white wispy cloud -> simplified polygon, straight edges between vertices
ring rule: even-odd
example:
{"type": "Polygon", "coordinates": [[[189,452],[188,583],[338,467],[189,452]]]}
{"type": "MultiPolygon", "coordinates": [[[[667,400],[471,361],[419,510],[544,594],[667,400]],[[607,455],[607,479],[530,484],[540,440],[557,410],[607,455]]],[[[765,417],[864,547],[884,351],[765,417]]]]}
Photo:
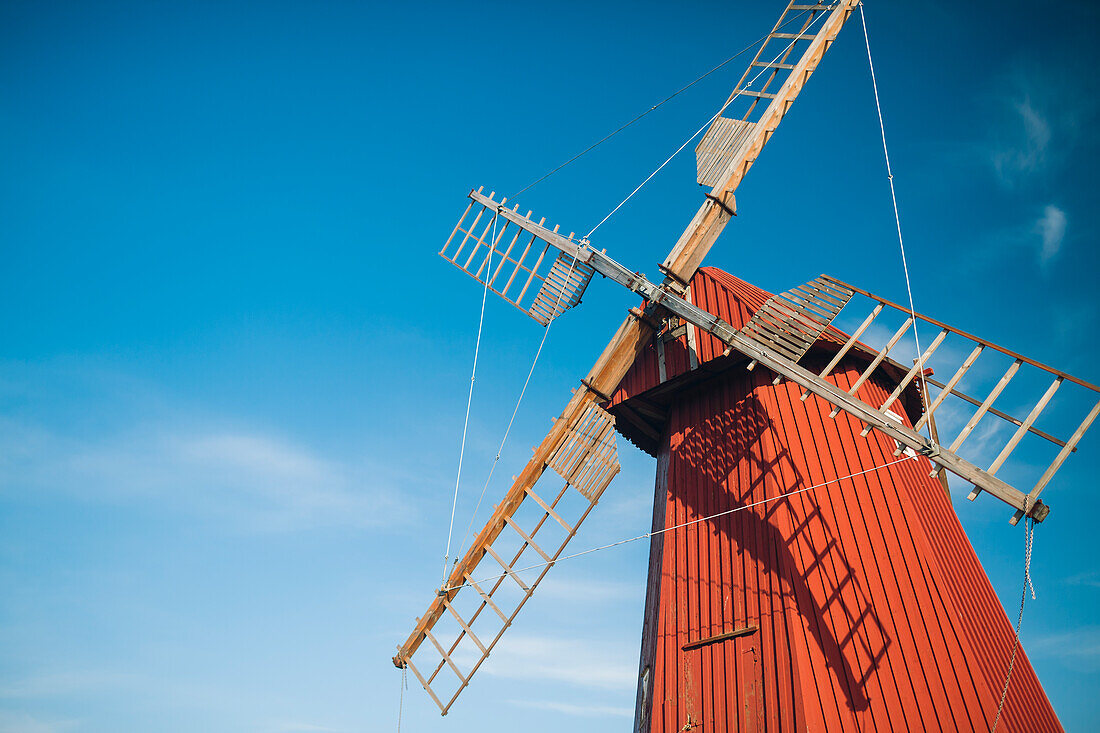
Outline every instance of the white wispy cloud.
{"type": "Polygon", "coordinates": [[[1063,210],[1051,204],[1045,207],[1042,216],[1036,221],[1036,229],[1041,237],[1041,248],[1039,254],[1040,263],[1045,266],[1060,252],[1067,225],[1067,216],[1063,210]]]}
{"type": "Polygon", "coordinates": [[[1065,579],[1065,583],[1069,585],[1075,585],[1100,588],[1100,572],[1092,571],[1078,574],[1065,579]]]}
{"type": "Polygon", "coordinates": [[[33,699],[75,695],[80,694],[101,694],[108,691],[131,690],[145,679],[133,674],[101,670],[68,670],[57,672],[46,672],[0,681],[0,699],[33,699]]]}
{"type": "Polygon", "coordinates": [[[1026,646],[1029,655],[1034,658],[1056,658],[1068,667],[1089,672],[1100,670],[1100,626],[1086,626],[1068,632],[1043,636],[1031,640],[1026,646]]]}
{"type": "Polygon", "coordinates": [[[1048,152],[1052,137],[1051,124],[1046,115],[1030,97],[1026,96],[1013,102],[1012,106],[1015,113],[1014,125],[1016,132],[1011,138],[993,151],[992,160],[995,169],[1003,182],[1014,183],[1021,177],[1036,173],[1047,164],[1048,152]]]}
{"type": "Polygon", "coordinates": [[[538,586],[538,596],[582,602],[587,605],[640,598],[644,596],[645,588],[636,583],[621,582],[610,580],[602,580],[578,578],[560,578],[547,576],[538,586]]]}
{"type": "Polygon", "coordinates": [[[17,711],[6,711],[0,710],[0,729],[8,733],[62,733],[76,728],[80,722],[75,720],[47,719],[33,716],[25,712],[17,711]]]}
{"type": "Polygon", "coordinates": [[[517,635],[510,636],[506,634],[482,668],[484,674],[513,679],[550,681],[582,687],[609,690],[630,690],[636,686],[636,643],[627,644],[604,641],[517,635]]]}
{"type": "Polygon", "coordinates": [[[582,717],[603,717],[607,716],[618,717],[633,717],[634,711],[629,708],[612,706],[584,705],[546,701],[516,700],[508,700],[510,704],[517,706],[562,713],[582,717]]]}
{"type": "Polygon", "coordinates": [[[154,502],[228,520],[249,530],[286,531],[329,526],[374,527],[402,522],[412,514],[377,468],[324,456],[306,446],[255,430],[230,430],[192,425],[186,428],[160,424],[95,438],[73,438],[9,420],[0,422],[0,444],[5,446],[5,458],[0,463],[0,488],[10,496],[25,492],[61,494],[84,501],[125,502],[154,502]]]}
{"type": "Polygon", "coordinates": [[[340,733],[345,729],[340,729],[314,724],[304,722],[288,721],[278,721],[272,724],[271,728],[278,733],[340,733]]]}

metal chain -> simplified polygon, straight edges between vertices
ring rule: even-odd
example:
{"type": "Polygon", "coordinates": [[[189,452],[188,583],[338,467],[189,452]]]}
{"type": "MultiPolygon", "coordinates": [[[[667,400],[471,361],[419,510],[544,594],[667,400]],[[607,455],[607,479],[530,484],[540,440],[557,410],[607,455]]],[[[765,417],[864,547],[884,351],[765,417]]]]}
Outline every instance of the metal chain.
{"type": "Polygon", "coordinates": [[[1024,580],[1017,623],[1016,623],[1014,640],[1007,671],[1006,678],[996,716],[990,731],[992,733],[996,730],[1006,701],[1008,689],[1013,670],[1015,660],[1019,646],[1019,638],[1025,603],[1029,588],[1032,598],[1036,598],[1030,575],[1030,565],[1033,547],[1034,520],[1030,517],[1025,520],[1025,549],[1024,580]]]}
{"type": "Polygon", "coordinates": [[[402,667],[401,688],[399,698],[399,712],[397,724],[397,733],[400,733],[402,720],[403,702],[404,693],[407,688],[407,663],[402,667]]]}

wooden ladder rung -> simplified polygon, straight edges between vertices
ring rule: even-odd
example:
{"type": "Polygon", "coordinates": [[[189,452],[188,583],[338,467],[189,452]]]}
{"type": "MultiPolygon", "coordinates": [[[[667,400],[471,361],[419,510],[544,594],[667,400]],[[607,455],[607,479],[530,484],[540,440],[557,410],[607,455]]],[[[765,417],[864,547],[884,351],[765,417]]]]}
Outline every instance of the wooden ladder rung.
{"type": "Polygon", "coordinates": [[[418,680],[434,701],[441,710],[446,710],[443,704],[439,699],[431,688],[429,684],[419,672],[410,659],[404,660],[406,666],[413,671],[414,675],[418,680]]]}
{"type": "Polygon", "coordinates": [[[530,546],[548,563],[552,561],[551,557],[537,544],[534,541],[511,517],[505,515],[505,520],[520,536],[526,544],[530,546]]]}
{"type": "Polygon", "coordinates": [[[467,681],[467,677],[462,674],[450,657],[428,629],[424,629],[425,636],[433,644],[444,660],[464,685],[467,681]]]}
{"type": "Polygon", "coordinates": [[[455,610],[450,602],[444,596],[444,605],[460,625],[464,631],[479,648],[484,655],[488,655],[489,652],[459,613],[455,610]]]}
{"type": "Polygon", "coordinates": [[[769,37],[771,38],[797,40],[812,40],[817,37],[815,34],[797,33],[799,34],[783,33],[772,33],[769,37]]]}
{"type": "Polygon", "coordinates": [[[759,98],[773,99],[776,98],[776,94],[766,92],[744,89],[740,90],[739,94],[751,96],[759,98]]]}
{"type": "Polygon", "coordinates": [[[796,65],[776,62],[767,62],[755,61],[750,65],[758,67],[771,68],[789,70],[793,70],[796,65]]]}
{"type": "Polygon", "coordinates": [[[509,619],[492,599],[490,595],[486,593],[474,579],[467,573],[465,577],[467,581],[479,594],[482,598],[484,603],[494,610],[494,611],[507,626],[509,619]]]}
{"type": "Polygon", "coordinates": [[[505,561],[492,549],[491,545],[486,545],[486,550],[498,563],[505,571],[505,574],[512,578],[526,594],[531,594],[532,590],[526,585],[514,571],[512,567],[505,563],[505,561]]]}
{"type": "Polygon", "coordinates": [[[525,492],[538,503],[548,515],[553,518],[570,534],[574,533],[574,528],[564,521],[556,511],[542,499],[539,495],[534,492],[533,488],[528,487],[525,492]]]}

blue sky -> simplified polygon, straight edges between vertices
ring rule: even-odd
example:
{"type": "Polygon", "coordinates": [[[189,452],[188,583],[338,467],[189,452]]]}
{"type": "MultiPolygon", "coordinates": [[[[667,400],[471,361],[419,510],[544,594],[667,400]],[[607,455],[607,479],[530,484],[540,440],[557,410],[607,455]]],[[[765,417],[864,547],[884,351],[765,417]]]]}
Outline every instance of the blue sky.
{"type": "MultiPolygon", "coordinates": [[[[0,515],[0,729],[7,731],[369,731],[395,728],[400,675],[388,660],[438,585],[480,300],[478,288],[435,255],[475,186],[513,192],[770,29],[781,3],[518,4],[0,3],[0,515]]],[[[1097,382],[1097,155],[1096,8],[1086,3],[930,3],[921,7],[871,2],[868,14],[918,309],[1097,382]]],[[[905,294],[861,33],[850,23],[738,192],[739,213],[707,260],[774,292],[827,272],[901,301],[905,294]]],[[[446,720],[415,684],[404,699],[405,731],[473,729],[581,730],[625,729],[632,707],[648,548],[640,542],[559,565],[446,720]]],[[[1037,533],[1033,567],[1038,598],[1027,608],[1022,638],[1066,728],[1081,731],[1100,714],[1100,574],[1095,570],[1098,442],[1091,434],[1045,495],[1054,512],[1037,533]]],[[[589,229],[714,111],[744,67],[736,61],[518,200],[567,229],[589,229]]],[[[555,325],[488,496],[501,494],[633,300],[598,281],[578,308],[555,325]]],[[[542,330],[505,303],[489,301],[457,523],[464,528],[542,330]]],[[[600,230],[598,245],[651,275],[700,202],[689,149],[600,230]]],[[[624,469],[576,540],[577,550],[639,534],[649,527],[654,462],[619,441],[624,469]]],[[[955,504],[1005,606],[1018,603],[1023,537],[993,500],[959,504],[955,504]]]]}

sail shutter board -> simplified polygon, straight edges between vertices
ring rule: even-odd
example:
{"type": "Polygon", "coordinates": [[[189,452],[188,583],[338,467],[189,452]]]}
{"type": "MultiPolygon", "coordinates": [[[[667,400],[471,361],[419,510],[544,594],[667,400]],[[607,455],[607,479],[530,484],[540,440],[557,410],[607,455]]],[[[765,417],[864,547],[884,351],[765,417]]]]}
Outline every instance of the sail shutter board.
{"type": "Polygon", "coordinates": [[[566,253],[559,253],[528,312],[530,316],[543,325],[547,325],[566,310],[579,304],[584,291],[591,280],[594,270],[587,264],[576,260],[566,253]]]}
{"type": "Polygon", "coordinates": [[[695,150],[697,163],[697,180],[700,185],[712,187],[719,183],[730,162],[740,150],[742,146],[751,136],[755,123],[731,119],[724,117],[717,117],[695,150]]]}
{"type": "MultiPolygon", "coordinates": [[[[981,490],[970,493],[971,500],[983,492],[1011,505],[1010,523],[1015,524],[1026,515],[1041,523],[1050,510],[1038,497],[1100,413],[1100,387],[1089,383],[847,283],[825,275],[777,296],[768,296],[746,321],[740,307],[733,323],[727,323],[710,307],[721,307],[722,298],[708,295],[709,283],[724,282],[729,295],[752,297],[755,290],[725,274],[705,268],[691,283],[693,292],[702,293],[701,312],[683,298],[665,297],[660,301],[671,313],[700,326],[702,351],[712,336],[729,347],[722,355],[738,351],[752,369],[759,363],[773,372],[775,385],[785,378],[802,385],[803,401],[811,395],[832,405],[830,418],[845,412],[865,423],[861,435],[866,438],[874,431],[884,432],[899,443],[896,456],[910,449],[932,458],[937,473],[944,468],[981,490]],[[865,306],[872,311],[850,338],[829,325],[857,295],[856,315],[865,306]],[[862,371],[849,390],[838,391],[826,380],[845,359],[863,363],[862,371]],[[820,342],[820,351],[836,353],[819,375],[799,365],[799,361],[820,342]],[[890,310],[903,321],[880,348],[884,333],[868,330],[882,310],[890,310]],[[919,361],[914,358],[912,329],[935,327],[938,333],[919,361]],[[864,387],[872,378],[890,378],[892,393],[883,400],[869,399],[864,387]],[[1030,374],[1016,378],[1019,388],[1003,411],[992,407],[1009,380],[1026,369],[1030,374]],[[898,425],[885,408],[899,401],[914,427],[898,425]],[[987,423],[993,419],[1013,424],[1012,433],[989,441],[998,428],[987,423]],[[949,406],[948,418],[939,422],[934,435],[926,434],[932,418],[949,406]],[[985,420],[983,440],[962,443],[985,420]],[[949,377],[940,389],[930,374],[939,368],[949,377]],[[857,340],[866,332],[877,345],[873,348],[857,340]],[[998,362],[1013,361],[999,383],[994,381],[1004,368],[998,362]],[[1022,459],[1009,461],[1026,441],[1022,459]],[[1039,416],[1053,416],[1039,427],[1039,416]],[[970,349],[961,366],[955,361],[970,349]]],[[[608,409],[625,417],[620,429],[643,450],[655,451],[652,435],[640,435],[629,419],[635,404],[655,403],[666,407],[689,371],[668,361],[666,344],[666,378],[655,385],[644,362],[653,357],[648,350],[624,379],[608,409]]],[[[647,427],[660,434],[664,427],[658,422],[647,427]]],[[[726,360],[726,368],[739,362],[726,360]]],[[[708,358],[718,358],[711,349],[708,358]]]]}
{"type": "Polygon", "coordinates": [[[598,405],[591,404],[567,430],[560,443],[553,453],[548,465],[589,500],[596,501],[619,470],[619,466],[614,438],[614,418],[598,405]]]}
{"type": "Polygon", "coordinates": [[[485,197],[479,189],[470,193],[470,201],[439,255],[543,326],[578,304],[594,273],[592,267],[575,259],[550,243],[545,237],[561,237],[556,226],[552,229],[544,229],[545,217],[535,222],[529,210],[525,216],[518,213],[518,205],[506,210],[506,197],[496,202],[494,192],[485,197]]]}
{"type": "Polygon", "coordinates": [[[817,340],[853,296],[853,291],[836,288],[819,277],[807,284],[767,299],[763,305],[742,328],[741,332],[759,343],[775,350],[792,361],[798,362],[817,340]]]}

